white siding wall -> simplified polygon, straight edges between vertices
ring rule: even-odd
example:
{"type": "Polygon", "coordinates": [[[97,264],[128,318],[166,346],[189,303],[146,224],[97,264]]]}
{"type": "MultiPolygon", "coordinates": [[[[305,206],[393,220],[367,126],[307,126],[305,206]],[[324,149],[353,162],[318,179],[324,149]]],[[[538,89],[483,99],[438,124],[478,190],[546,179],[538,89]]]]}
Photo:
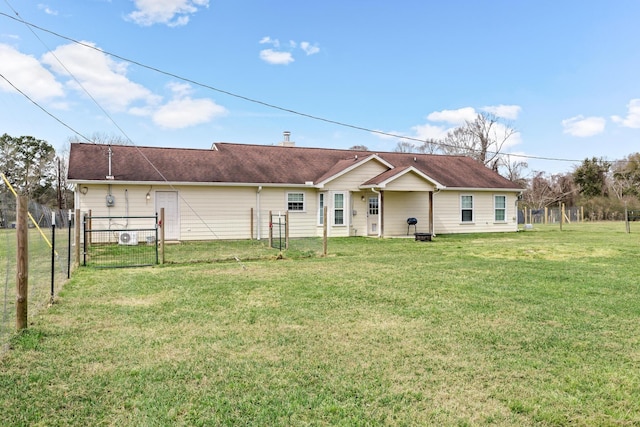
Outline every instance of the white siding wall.
{"type": "MultiPolygon", "coordinates": [[[[109,185],[83,185],[88,191],[77,194],[77,207],[84,214],[91,210],[93,216],[121,217],[126,216],[155,216],[155,191],[179,191],[180,239],[185,240],[233,239],[261,238],[267,240],[269,231],[268,211],[285,213],[287,206],[286,192],[301,192],[305,194],[305,212],[289,212],[289,225],[290,237],[322,236],[323,227],[318,224],[318,190],[314,188],[263,188],[260,193],[258,206],[258,187],[159,186],[112,184],[110,192],[115,199],[114,207],[106,207],[106,197],[109,192],[109,185]],[[253,215],[254,235],[251,237],[252,207],[253,215]],[[150,201],[145,198],[148,191],[151,197],[150,201]]],[[[434,195],[434,227],[436,234],[517,230],[515,206],[516,193],[468,192],[474,196],[474,224],[460,224],[460,191],[442,191],[434,195]],[[494,223],[494,194],[507,194],[506,223],[494,223]]],[[[377,162],[369,162],[360,168],[328,185],[327,198],[330,237],[366,235],[367,225],[367,215],[366,193],[358,190],[357,186],[369,177],[383,169],[377,162]],[[333,195],[337,191],[345,191],[345,226],[333,226],[333,195]],[[365,201],[360,200],[365,194],[365,201]]],[[[429,214],[428,191],[404,192],[386,191],[384,197],[384,236],[407,235],[406,218],[411,217],[418,218],[418,232],[427,232],[429,214]]],[[[123,219],[115,218],[111,220],[93,220],[93,229],[149,228],[153,220],[123,219]]],[[[411,173],[399,180],[398,185],[404,187],[420,183],[424,188],[425,182],[411,173]]]]}
{"type": "Polygon", "coordinates": [[[442,191],[434,195],[434,233],[439,234],[517,231],[516,213],[515,209],[516,193],[496,192],[488,192],[442,191]],[[462,223],[461,218],[460,195],[473,195],[474,219],[473,223],[462,223]],[[494,222],[494,195],[506,195],[506,222],[494,222]]]}
{"type": "Polygon", "coordinates": [[[368,201],[368,197],[374,195],[373,193],[359,192],[353,192],[351,195],[351,236],[367,236],[367,219],[368,201]],[[363,195],[365,199],[362,200],[363,195]]]}
{"type": "MultiPolygon", "coordinates": [[[[78,193],[76,209],[80,209],[81,213],[79,220],[90,211],[93,217],[109,217],[113,219],[93,219],[91,225],[94,230],[148,229],[154,227],[155,219],[126,219],[117,217],[134,216],[155,216],[153,199],[147,202],[146,197],[149,186],[139,186],[135,185],[124,187],[112,185],[110,190],[108,185],[85,185],[86,194],[78,193]],[[110,193],[116,201],[112,207],[107,207],[106,196],[110,193]]],[[[117,234],[115,233],[110,236],[111,241],[117,241],[117,234]]],[[[96,237],[97,240],[104,240],[96,237]]]]}
{"type": "MultiPolygon", "coordinates": [[[[287,209],[287,192],[304,193],[305,208],[304,212],[289,212],[289,232],[291,238],[315,236],[318,232],[317,217],[317,193],[315,188],[263,188],[260,194],[260,235],[261,239],[267,239],[269,234],[269,210],[276,216],[279,212],[284,216],[287,209]]],[[[322,232],[320,228],[320,236],[322,232]]]]}
{"type": "MultiPolygon", "coordinates": [[[[429,228],[429,192],[409,192],[411,193],[386,191],[384,193],[384,217],[383,221],[384,227],[384,236],[406,236],[408,228],[407,225],[407,218],[414,217],[418,219],[417,232],[428,232],[429,228]]],[[[411,236],[414,232],[413,225],[410,230],[411,236]]]]}
{"type": "Polygon", "coordinates": [[[249,187],[236,187],[232,188],[218,187],[177,187],[179,194],[180,234],[182,240],[240,239],[250,239],[251,217],[251,208],[255,206],[255,199],[256,189],[249,187]]]}
{"type": "MultiPolygon", "coordinates": [[[[289,212],[289,225],[290,237],[322,236],[322,227],[317,224],[317,191],[313,188],[263,188],[260,193],[258,207],[258,187],[160,186],[149,186],[127,185],[112,185],[111,194],[116,198],[114,207],[106,207],[107,185],[88,185],[87,195],[78,194],[78,206],[84,214],[91,210],[93,216],[155,216],[155,191],[177,191],[180,217],[180,240],[243,239],[255,238],[259,235],[261,239],[267,239],[269,234],[269,210],[276,216],[279,211],[284,216],[287,209],[287,192],[301,192],[305,194],[305,212],[289,212]],[[254,235],[251,236],[251,208],[253,208],[254,235]],[[152,199],[147,201],[146,196],[148,191],[152,199]]],[[[147,229],[149,220],[114,220],[97,220],[93,222],[93,228],[141,228],[143,221],[147,229]]]]}

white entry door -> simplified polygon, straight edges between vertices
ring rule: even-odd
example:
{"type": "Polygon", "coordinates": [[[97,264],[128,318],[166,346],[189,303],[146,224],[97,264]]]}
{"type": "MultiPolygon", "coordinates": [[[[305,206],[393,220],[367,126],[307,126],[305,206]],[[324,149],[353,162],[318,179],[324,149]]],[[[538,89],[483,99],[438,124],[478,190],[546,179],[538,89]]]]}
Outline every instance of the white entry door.
{"type": "Polygon", "coordinates": [[[161,208],[164,208],[165,222],[164,226],[165,240],[179,240],[180,236],[180,225],[178,207],[178,191],[156,191],[155,195],[156,205],[156,212],[160,213],[161,208]]]}
{"type": "Polygon", "coordinates": [[[379,231],[379,201],[378,196],[368,196],[367,211],[367,231],[368,235],[378,235],[379,231]]]}

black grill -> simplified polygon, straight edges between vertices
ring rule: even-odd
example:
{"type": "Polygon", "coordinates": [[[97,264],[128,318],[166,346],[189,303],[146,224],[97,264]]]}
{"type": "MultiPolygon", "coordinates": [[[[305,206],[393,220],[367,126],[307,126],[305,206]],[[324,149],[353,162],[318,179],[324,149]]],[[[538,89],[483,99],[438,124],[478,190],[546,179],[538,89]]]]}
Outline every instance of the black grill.
{"type": "Polygon", "coordinates": [[[417,230],[417,222],[418,222],[417,218],[413,217],[411,217],[407,219],[408,228],[407,229],[407,235],[409,235],[410,227],[413,226],[414,226],[414,232],[418,231],[417,230]]]}

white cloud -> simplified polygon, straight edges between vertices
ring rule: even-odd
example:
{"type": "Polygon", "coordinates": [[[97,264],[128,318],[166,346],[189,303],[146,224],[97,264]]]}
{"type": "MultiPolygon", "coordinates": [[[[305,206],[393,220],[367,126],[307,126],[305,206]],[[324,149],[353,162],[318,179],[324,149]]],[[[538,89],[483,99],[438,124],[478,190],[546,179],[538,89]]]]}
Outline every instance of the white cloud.
{"type": "MultiPolygon", "coordinates": [[[[150,118],[158,126],[169,129],[185,128],[209,121],[216,117],[226,114],[227,110],[210,99],[204,98],[192,98],[193,89],[189,84],[178,82],[170,82],[167,86],[171,93],[171,100],[163,104],[162,98],[145,87],[130,80],[127,76],[127,63],[115,61],[102,52],[76,44],[59,46],[54,52],[45,54],[42,60],[56,73],[68,79],[66,85],[81,94],[86,95],[85,90],[105,109],[117,112],[126,112],[132,115],[150,118]],[[67,70],[72,73],[75,79],[69,76],[67,70]],[[64,64],[63,68],[56,58],[64,64]]],[[[88,42],[82,44],[94,45],[88,42]]]]}
{"type": "Polygon", "coordinates": [[[300,48],[308,55],[312,55],[317,53],[321,50],[320,49],[317,45],[312,45],[308,42],[304,41],[300,43],[300,48]]]}
{"type": "Polygon", "coordinates": [[[463,125],[467,121],[472,121],[476,118],[477,114],[474,108],[470,107],[466,107],[455,110],[447,110],[437,111],[429,114],[426,118],[430,121],[437,122],[445,122],[451,124],[458,125],[463,125]]]}
{"type": "Polygon", "coordinates": [[[264,36],[259,42],[259,44],[269,44],[275,47],[275,48],[279,48],[280,47],[280,43],[278,39],[270,39],[272,38],[268,36],[264,36]]]}
{"type": "Polygon", "coordinates": [[[452,128],[447,128],[443,126],[436,126],[429,124],[424,124],[422,125],[416,125],[411,128],[414,132],[414,137],[421,140],[439,139],[443,139],[452,128]]]}
{"type": "Polygon", "coordinates": [[[44,4],[38,4],[38,6],[37,6],[39,10],[43,10],[46,14],[54,16],[57,16],[58,14],[59,13],[55,10],[51,9],[48,5],[44,4]]]}
{"type": "Polygon", "coordinates": [[[286,65],[290,63],[295,61],[291,53],[289,52],[275,51],[271,49],[266,49],[261,51],[260,52],[260,58],[264,61],[271,64],[282,65],[286,65]]]}
{"type": "Polygon", "coordinates": [[[620,124],[625,127],[632,128],[640,128],[640,99],[633,99],[627,104],[628,110],[627,117],[623,118],[619,116],[612,116],[613,121],[620,124]]]}
{"type": "Polygon", "coordinates": [[[488,106],[481,108],[481,110],[495,115],[500,118],[512,120],[516,120],[521,110],[521,107],[516,105],[501,105],[503,104],[495,106],[488,106]]]}
{"type": "MultiPolygon", "coordinates": [[[[114,111],[124,111],[135,103],[156,104],[160,101],[159,97],[143,86],[128,79],[126,75],[127,69],[126,63],[114,61],[107,55],[99,51],[76,44],[67,44],[59,47],[50,53],[46,53],[41,60],[46,64],[56,73],[67,78],[67,86],[83,94],[87,91],[91,96],[108,109],[114,111]],[[69,76],[68,72],[72,73],[75,79],[69,76]],[[65,67],[61,67],[59,60],[63,63],[65,67]],[[82,86],[78,86],[78,81],[82,86]]],[[[82,43],[93,46],[94,44],[87,42],[82,43]]]]}
{"type": "Polygon", "coordinates": [[[206,8],[209,4],[209,0],[133,0],[137,10],[130,13],[128,17],[140,26],[149,26],[155,24],[164,24],[171,27],[186,25],[189,20],[189,16],[195,13],[201,8],[206,8]]]}
{"type": "Polygon", "coordinates": [[[281,42],[277,39],[273,39],[269,36],[265,36],[257,43],[270,45],[274,48],[261,50],[259,56],[262,60],[270,64],[281,65],[286,65],[295,61],[292,50],[299,48],[305,52],[307,56],[318,53],[321,49],[316,45],[318,44],[312,45],[308,42],[304,41],[298,44],[295,40],[290,40],[281,50],[281,42]]]}
{"type": "MultiPolygon", "coordinates": [[[[47,69],[43,67],[37,59],[32,56],[21,53],[9,45],[4,44],[0,44],[0,73],[15,86],[36,101],[45,101],[64,96],[64,92],[63,87],[47,69]]],[[[0,90],[12,92],[14,90],[4,79],[0,79],[0,90]]]]}
{"type": "Polygon", "coordinates": [[[152,121],[163,128],[174,129],[179,129],[207,122],[214,118],[222,116],[226,114],[227,110],[213,101],[205,98],[197,99],[192,99],[189,95],[192,91],[189,85],[181,83],[171,83],[167,86],[173,92],[174,98],[170,101],[156,110],[152,115],[152,121]]]}
{"type": "Polygon", "coordinates": [[[605,127],[606,121],[604,118],[598,117],[586,117],[580,115],[567,119],[561,121],[564,128],[563,133],[579,137],[589,137],[603,132],[605,127]]]}

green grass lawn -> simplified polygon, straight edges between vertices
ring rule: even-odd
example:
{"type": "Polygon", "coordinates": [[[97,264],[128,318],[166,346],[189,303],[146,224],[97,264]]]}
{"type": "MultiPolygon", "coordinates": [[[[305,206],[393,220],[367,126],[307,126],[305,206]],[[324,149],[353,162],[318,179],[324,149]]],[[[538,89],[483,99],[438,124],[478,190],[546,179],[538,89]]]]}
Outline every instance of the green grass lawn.
{"type": "MultiPolygon", "coordinates": [[[[640,227],[626,235],[623,223],[598,223],[540,227],[521,233],[483,235],[439,236],[431,242],[417,242],[411,239],[330,239],[329,256],[231,261],[110,270],[80,268],[60,294],[57,303],[33,319],[28,331],[12,339],[12,347],[0,360],[0,425],[414,425],[640,425],[640,227]]],[[[207,258],[190,254],[185,259],[207,258]]]]}

